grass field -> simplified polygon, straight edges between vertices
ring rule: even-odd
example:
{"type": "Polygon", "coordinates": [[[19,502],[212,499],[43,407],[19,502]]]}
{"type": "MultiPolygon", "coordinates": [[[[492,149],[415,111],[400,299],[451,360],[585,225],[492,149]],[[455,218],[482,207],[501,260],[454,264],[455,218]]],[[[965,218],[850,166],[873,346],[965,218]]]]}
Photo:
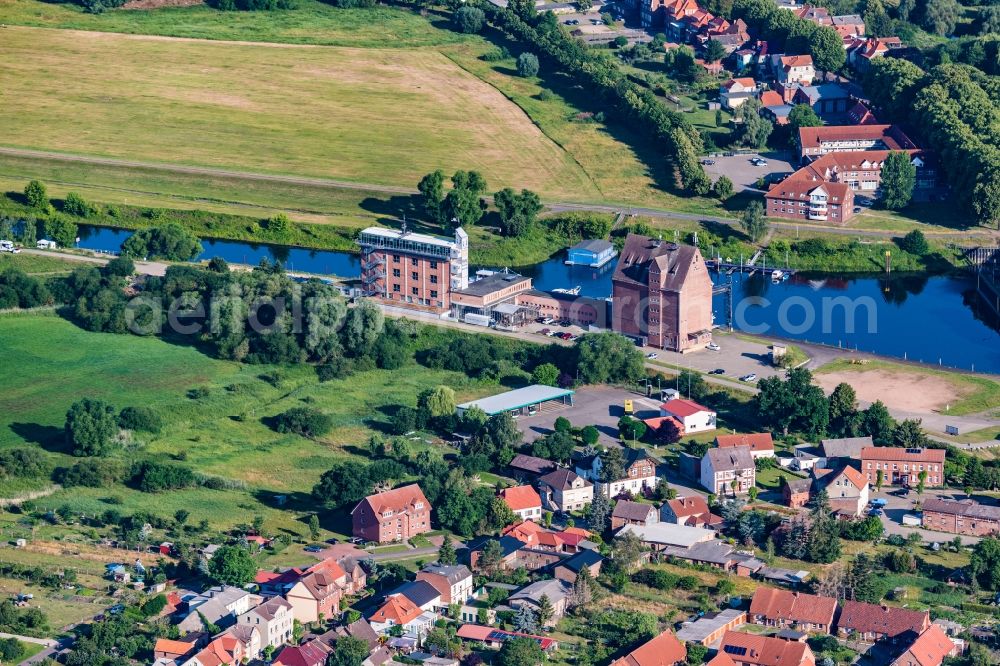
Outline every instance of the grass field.
{"type": "Polygon", "coordinates": [[[311,176],[377,184],[414,186],[423,174],[436,169],[479,169],[494,186],[526,187],[551,196],[593,194],[587,174],[557,145],[548,139],[517,106],[434,50],[283,47],[60,30],[8,27],[0,44],[0,58],[9,63],[0,75],[6,101],[0,113],[6,145],[168,163],[238,168],[242,170],[311,176]]]}
{"type": "MultiPolygon", "coordinates": [[[[367,455],[364,444],[369,434],[388,422],[393,404],[415,404],[419,391],[444,382],[453,387],[462,400],[497,392],[497,387],[468,380],[464,375],[412,365],[393,372],[373,371],[342,380],[319,384],[311,367],[248,366],[210,359],[193,348],[156,339],[86,332],[55,316],[0,316],[0,342],[9,358],[17,360],[4,371],[4,389],[0,395],[0,446],[36,444],[51,452],[58,465],[73,462],[63,449],[62,426],[68,405],[85,396],[105,400],[119,409],[128,405],[150,405],[163,415],[167,425],[159,436],[140,437],[133,445],[147,456],[160,459],[185,458],[185,464],[203,473],[243,482],[246,489],[221,491],[198,488],[159,494],[142,493],[122,486],[111,488],[73,488],[35,501],[39,506],[56,507],[66,504],[89,514],[107,509],[112,503],[126,513],[139,509],[169,516],[181,507],[191,511],[191,523],[207,518],[213,527],[227,527],[262,513],[273,531],[280,528],[306,533],[294,512],[271,507],[274,493],[285,494],[296,511],[312,507],[305,496],[332,461],[351,455],[367,455]],[[296,436],[275,434],[260,419],[306,403],[333,415],[335,426],[329,434],[315,441],[296,436]],[[185,395],[189,388],[209,387],[209,397],[192,401],[185,395]],[[275,387],[258,376],[269,371],[279,371],[283,378],[275,387]]],[[[428,446],[417,441],[415,451],[428,446]]]]}
{"type": "Polygon", "coordinates": [[[80,266],[79,262],[61,259],[57,257],[28,254],[5,254],[0,255],[0,272],[7,268],[14,268],[33,275],[55,275],[69,272],[80,266]]]}

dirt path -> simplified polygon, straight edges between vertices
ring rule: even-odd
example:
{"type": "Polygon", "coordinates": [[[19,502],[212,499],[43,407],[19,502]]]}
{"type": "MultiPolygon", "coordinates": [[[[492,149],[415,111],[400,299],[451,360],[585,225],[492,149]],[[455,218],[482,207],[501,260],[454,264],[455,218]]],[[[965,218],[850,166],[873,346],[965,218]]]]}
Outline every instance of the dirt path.
{"type": "Polygon", "coordinates": [[[25,493],[21,495],[10,498],[0,498],[0,508],[5,508],[9,506],[18,505],[24,502],[42,498],[51,495],[62,488],[58,485],[54,485],[42,490],[25,493]]]}

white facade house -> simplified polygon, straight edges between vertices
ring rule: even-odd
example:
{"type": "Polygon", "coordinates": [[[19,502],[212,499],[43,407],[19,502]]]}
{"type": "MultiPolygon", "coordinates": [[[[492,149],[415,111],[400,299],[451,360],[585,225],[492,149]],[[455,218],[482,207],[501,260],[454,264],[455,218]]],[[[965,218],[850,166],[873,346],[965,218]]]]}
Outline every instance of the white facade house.
{"type": "Polygon", "coordinates": [[[717,429],[717,413],[710,409],[690,400],[680,398],[676,398],[662,404],[660,408],[660,415],[674,417],[683,427],[683,435],[717,429]]]}
{"type": "Polygon", "coordinates": [[[731,447],[709,449],[701,460],[700,479],[702,486],[718,496],[746,494],[755,484],[755,463],[749,446],[731,447]]]}
{"type": "Polygon", "coordinates": [[[238,617],[237,624],[251,626],[259,630],[261,637],[262,647],[269,645],[276,648],[291,641],[292,635],[294,618],[291,605],[283,598],[278,595],[263,603],[238,617]]]}
{"type": "Polygon", "coordinates": [[[640,495],[646,489],[655,489],[658,479],[656,472],[657,461],[640,449],[625,449],[625,472],[623,478],[606,481],[602,481],[602,460],[600,455],[590,456],[577,461],[575,465],[576,474],[594,483],[595,492],[599,492],[611,498],[621,495],[627,492],[633,495],[640,495]]]}

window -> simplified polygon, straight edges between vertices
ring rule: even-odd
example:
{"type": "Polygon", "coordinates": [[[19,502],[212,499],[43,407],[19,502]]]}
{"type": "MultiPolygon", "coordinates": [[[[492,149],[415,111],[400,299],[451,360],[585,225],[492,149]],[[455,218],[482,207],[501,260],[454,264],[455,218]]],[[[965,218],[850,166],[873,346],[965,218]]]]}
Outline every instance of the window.
{"type": "Polygon", "coordinates": [[[430,293],[430,298],[435,299],[438,297],[438,292],[435,290],[431,290],[430,293]]]}
{"type": "Polygon", "coordinates": [[[400,292],[400,285],[396,284],[394,285],[393,286],[393,292],[400,292]]]}
{"type": "Polygon", "coordinates": [[[397,278],[401,277],[401,274],[400,269],[393,269],[393,277],[397,278]]]}
{"type": "Polygon", "coordinates": [[[430,278],[430,283],[433,284],[437,284],[438,282],[438,276],[436,275],[431,275],[430,278]]]}
{"type": "Polygon", "coordinates": [[[392,258],[393,258],[393,263],[399,263],[400,261],[400,255],[396,254],[394,254],[392,258]]]}
{"type": "Polygon", "coordinates": [[[430,261],[430,268],[433,269],[437,269],[438,267],[438,262],[436,261],[430,261]]]}
{"type": "Polygon", "coordinates": [[[419,289],[416,287],[412,287],[411,290],[412,295],[417,296],[419,293],[419,289]]]}
{"type": "Polygon", "coordinates": [[[411,265],[413,266],[417,266],[418,264],[418,259],[416,258],[411,258],[411,265]]]}
{"type": "Polygon", "coordinates": [[[415,272],[411,272],[411,279],[416,280],[418,280],[419,279],[418,272],[414,271],[415,272]]]}

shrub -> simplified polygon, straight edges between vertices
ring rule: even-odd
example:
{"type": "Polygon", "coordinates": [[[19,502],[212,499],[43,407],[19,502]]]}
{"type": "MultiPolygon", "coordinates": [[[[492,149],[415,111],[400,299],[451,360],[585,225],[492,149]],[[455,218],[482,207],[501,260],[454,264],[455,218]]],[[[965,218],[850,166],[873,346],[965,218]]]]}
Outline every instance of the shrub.
{"type": "Polygon", "coordinates": [[[280,433],[292,433],[311,438],[321,436],[330,431],[333,425],[332,418],[316,409],[307,407],[296,407],[274,417],[274,429],[280,433]]]}
{"type": "Polygon", "coordinates": [[[914,229],[907,233],[903,238],[898,241],[898,244],[901,249],[907,252],[918,256],[922,256],[928,253],[930,249],[927,241],[923,233],[919,229],[914,229]]]}
{"type": "Polygon", "coordinates": [[[93,211],[93,207],[78,194],[74,192],[69,192],[64,199],[62,209],[67,214],[85,218],[89,216],[93,211]]]}
{"type": "Polygon", "coordinates": [[[177,223],[171,223],[163,225],[138,230],[122,244],[122,255],[140,259],[159,259],[171,261],[187,261],[193,259],[202,252],[203,248],[198,238],[177,223]]]}
{"type": "Polygon", "coordinates": [[[526,78],[535,77],[539,71],[539,60],[535,54],[526,52],[519,55],[517,59],[517,70],[519,75],[526,78]]]}
{"type": "Polygon", "coordinates": [[[477,33],[481,31],[485,23],[485,14],[480,8],[469,6],[462,6],[454,13],[454,21],[460,31],[468,34],[477,33]]]}
{"type": "Polygon", "coordinates": [[[45,476],[49,474],[50,469],[47,457],[39,450],[31,448],[14,448],[0,451],[0,478],[6,475],[28,478],[45,476]]]}
{"type": "Polygon", "coordinates": [[[136,488],[143,492],[159,492],[165,490],[188,488],[196,484],[194,472],[189,468],[181,466],[164,464],[153,461],[143,461],[133,467],[131,481],[136,488]]]}
{"type": "Polygon", "coordinates": [[[505,60],[511,57],[509,50],[505,47],[501,46],[488,51],[481,56],[481,59],[487,62],[496,62],[505,60]]]}
{"type": "Polygon", "coordinates": [[[162,417],[155,411],[148,407],[140,406],[138,407],[127,407],[123,409],[119,415],[118,422],[120,428],[155,433],[161,430],[163,423],[162,417]]]}
{"type": "Polygon", "coordinates": [[[342,379],[352,375],[354,369],[352,361],[339,355],[335,355],[322,365],[317,366],[317,374],[320,381],[325,382],[337,379],[342,379]]]}
{"type": "Polygon", "coordinates": [[[416,409],[406,406],[400,406],[392,417],[391,428],[393,434],[402,435],[410,432],[414,430],[418,427],[419,415],[416,409]]]}
{"type": "Polygon", "coordinates": [[[113,460],[92,459],[81,461],[68,468],[62,469],[57,476],[57,480],[65,487],[79,486],[100,488],[109,486],[114,483],[121,482],[124,476],[124,467],[117,461],[113,460]]]}
{"type": "Polygon", "coordinates": [[[27,201],[27,204],[33,208],[40,209],[48,208],[49,202],[47,191],[44,184],[37,180],[31,180],[24,189],[24,195],[27,201]]]}

